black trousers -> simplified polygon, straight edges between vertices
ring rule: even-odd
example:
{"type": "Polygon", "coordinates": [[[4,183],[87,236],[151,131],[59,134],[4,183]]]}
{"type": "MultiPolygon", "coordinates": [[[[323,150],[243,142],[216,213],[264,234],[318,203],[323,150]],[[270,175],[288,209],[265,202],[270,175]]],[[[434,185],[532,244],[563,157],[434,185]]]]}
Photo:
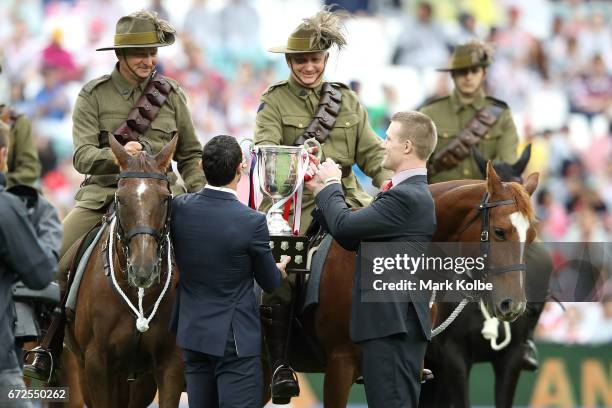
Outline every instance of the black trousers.
{"type": "Polygon", "coordinates": [[[362,369],[368,408],[402,408],[417,407],[419,402],[421,367],[427,346],[427,342],[422,333],[418,321],[414,321],[414,329],[409,333],[396,334],[388,337],[373,339],[359,343],[362,350],[362,369]]]}
{"type": "Polygon", "coordinates": [[[263,375],[260,356],[248,357],[237,357],[233,334],[231,332],[227,342],[224,356],[220,357],[185,349],[183,350],[189,407],[202,408],[245,408],[260,407],[263,395],[263,375]]]}

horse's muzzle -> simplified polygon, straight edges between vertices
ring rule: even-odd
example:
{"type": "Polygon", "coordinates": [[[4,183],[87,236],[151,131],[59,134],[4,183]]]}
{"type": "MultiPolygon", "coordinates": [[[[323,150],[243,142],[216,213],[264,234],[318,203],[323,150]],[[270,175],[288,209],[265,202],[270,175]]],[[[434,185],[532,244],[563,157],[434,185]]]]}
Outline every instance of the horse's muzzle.
{"type": "Polygon", "coordinates": [[[513,322],[525,311],[526,305],[526,301],[516,301],[510,298],[505,298],[497,303],[495,306],[495,316],[502,321],[513,322]]]}
{"type": "Polygon", "coordinates": [[[158,279],[159,275],[159,265],[155,264],[149,265],[128,265],[128,282],[133,286],[137,288],[142,288],[147,289],[158,279]]]}

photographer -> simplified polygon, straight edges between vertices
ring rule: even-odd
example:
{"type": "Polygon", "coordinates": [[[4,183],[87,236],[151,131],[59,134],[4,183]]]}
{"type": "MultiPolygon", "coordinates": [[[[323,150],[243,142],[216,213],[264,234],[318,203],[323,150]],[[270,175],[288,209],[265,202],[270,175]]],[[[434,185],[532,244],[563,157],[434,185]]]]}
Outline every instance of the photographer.
{"type": "MultiPolygon", "coordinates": [[[[19,198],[7,192],[4,187],[6,178],[9,137],[9,128],[0,122],[0,281],[0,389],[24,387],[19,363],[15,350],[14,330],[15,318],[15,309],[11,294],[11,287],[16,280],[20,280],[29,288],[38,290],[47,287],[55,275],[57,268],[57,262],[52,250],[39,240],[36,232],[32,226],[25,206],[19,198]]],[[[26,407],[30,406],[29,402],[15,401],[5,406],[26,407]]]]}

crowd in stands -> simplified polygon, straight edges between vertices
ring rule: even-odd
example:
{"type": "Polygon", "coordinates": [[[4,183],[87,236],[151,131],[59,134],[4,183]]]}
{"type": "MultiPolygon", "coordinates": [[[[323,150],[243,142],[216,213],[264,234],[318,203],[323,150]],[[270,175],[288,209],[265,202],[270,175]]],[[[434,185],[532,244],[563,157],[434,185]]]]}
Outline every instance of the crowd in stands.
{"type": "MultiPolygon", "coordinates": [[[[612,2],[591,0],[479,0],[475,1],[343,0],[194,0],[179,2],[156,0],[6,0],[0,6],[0,60],[4,70],[0,76],[0,100],[31,118],[43,167],[41,188],[63,215],[73,206],[73,194],[84,177],[72,168],[71,110],[80,88],[86,81],[111,72],[116,59],[113,52],[98,52],[94,49],[111,44],[118,17],[141,8],[153,10],[178,28],[177,44],[159,50],[159,70],[180,82],[187,95],[194,124],[202,144],[216,134],[229,134],[240,138],[251,137],[260,96],[269,85],[288,76],[284,58],[266,52],[266,47],[281,44],[298,20],[329,2],[353,13],[346,23],[349,45],[339,58],[334,54],[328,63],[329,79],[347,82],[361,97],[374,128],[382,138],[390,116],[396,110],[415,109],[428,98],[445,95],[450,90],[449,76],[434,69],[445,66],[454,46],[475,37],[491,43],[496,55],[487,75],[488,93],[510,104],[522,140],[520,148],[532,143],[532,156],[527,172],[540,171],[540,185],[534,197],[539,224],[539,237],[546,242],[611,242],[612,230],[612,2]]],[[[538,334],[541,339],[563,342],[612,342],[612,297],[609,293],[602,304],[573,304],[562,314],[558,305],[550,304],[544,313],[538,334]],[[576,335],[576,326],[597,327],[586,338],[576,335]]]]}

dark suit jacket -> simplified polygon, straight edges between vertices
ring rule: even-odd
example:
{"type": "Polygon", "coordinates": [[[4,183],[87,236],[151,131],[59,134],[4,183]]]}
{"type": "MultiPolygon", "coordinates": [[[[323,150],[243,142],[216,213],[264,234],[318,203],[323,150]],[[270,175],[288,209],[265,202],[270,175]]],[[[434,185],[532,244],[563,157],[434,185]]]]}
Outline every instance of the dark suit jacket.
{"type": "MultiPolygon", "coordinates": [[[[333,184],[323,189],[315,198],[317,207],[321,209],[330,233],[340,242],[362,241],[375,242],[406,242],[425,243],[430,241],[435,231],[436,225],[434,202],[428,187],[426,176],[419,175],[408,178],[390,190],[379,195],[368,207],[355,211],[347,207],[340,184],[333,184]]],[[[389,300],[385,302],[361,302],[361,291],[360,256],[358,252],[354,279],[350,329],[351,339],[356,342],[389,336],[398,333],[407,333],[414,329],[413,324],[415,310],[424,337],[430,339],[431,329],[429,307],[426,299],[412,297],[413,303],[399,301],[400,294],[389,293],[389,300]]]]}
{"type": "Polygon", "coordinates": [[[265,216],[243,204],[231,193],[202,188],[198,193],[182,195],[173,199],[172,210],[171,235],[180,275],[176,299],[171,321],[171,329],[177,333],[177,344],[182,348],[223,357],[231,326],[235,338],[238,357],[258,356],[261,351],[259,306],[254,294],[254,278],[265,292],[272,292],[279,286],[281,277],[269,246],[269,234],[265,216]]]}

